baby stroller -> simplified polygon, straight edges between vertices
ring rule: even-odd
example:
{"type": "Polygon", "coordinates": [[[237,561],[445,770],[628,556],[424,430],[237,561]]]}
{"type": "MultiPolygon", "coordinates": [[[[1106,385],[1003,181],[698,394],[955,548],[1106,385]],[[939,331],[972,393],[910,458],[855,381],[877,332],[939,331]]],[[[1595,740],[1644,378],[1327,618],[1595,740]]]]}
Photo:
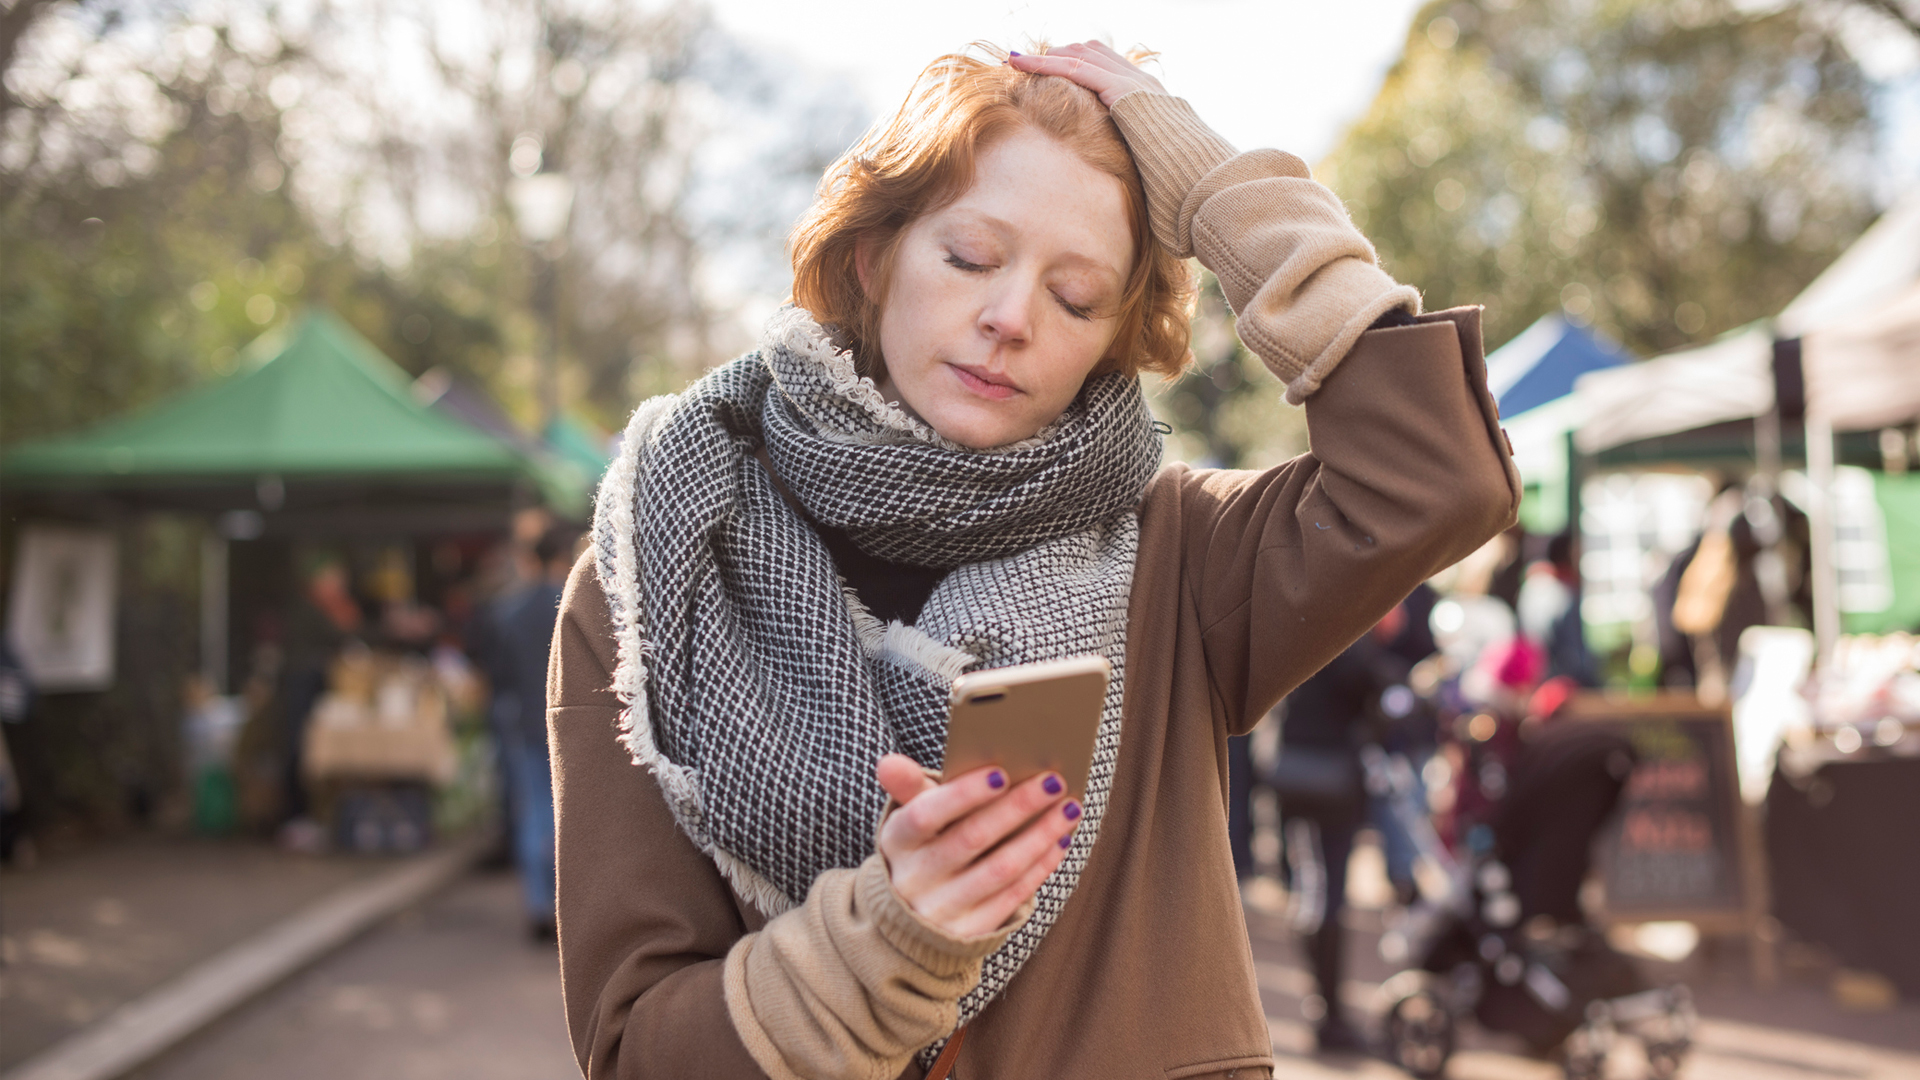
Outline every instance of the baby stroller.
{"type": "Polygon", "coordinates": [[[1417,1078],[1440,1077],[1454,1049],[1460,1024],[1469,1017],[1486,1030],[1517,1034],[1537,1056],[1560,1058],[1569,1080],[1599,1080],[1614,1044],[1622,1037],[1637,1039],[1644,1049],[1651,1080],[1671,1080],[1690,1044],[1694,1015],[1685,987],[1654,987],[1583,918],[1578,901],[1592,841],[1615,807],[1635,759],[1629,742],[1609,732],[1567,722],[1549,725],[1522,748],[1491,827],[1470,834],[1457,859],[1441,844],[1415,792],[1407,762],[1376,751],[1367,755],[1368,784],[1378,798],[1383,796],[1448,882],[1440,896],[1422,895],[1381,942],[1387,960],[1413,964],[1383,984],[1383,1038],[1388,1057],[1417,1078]]]}

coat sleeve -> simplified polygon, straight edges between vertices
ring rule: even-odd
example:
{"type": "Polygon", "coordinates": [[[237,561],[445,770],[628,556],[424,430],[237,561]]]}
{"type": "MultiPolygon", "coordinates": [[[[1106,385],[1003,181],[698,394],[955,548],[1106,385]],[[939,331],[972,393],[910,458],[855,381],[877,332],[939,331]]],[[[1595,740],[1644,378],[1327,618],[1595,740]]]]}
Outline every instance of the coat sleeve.
{"type": "Polygon", "coordinates": [[[1521,489],[1486,384],[1477,308],[1419,316],[1419,294],[1386,275],[1335,194],[1315,181],[1299,157],[1271,149],[1238,154],[1176,97],[1138,90],[1115,101],[1111,112],[1140,168],[1156,240],[1178,256],[1192,255],[1215,274],[1237,318],[1236,333],[1285,385],[1288,399],[1306,405],[1312,453],[1266,473],[1202,472],[1184,474],[1180,499],[1187,592],[1197,606],[1214,694],[1231,732],[1246,731],[1283,695],[1336,655],[1426,577],[1475,549],[1514,519],[1521,489]],[[1415,314],[1408,325],[1369,329],[1396,307],[1415,314]]]}
{"type": "Polygon", "coordinates": [[[1419,317],[1414,325],[1367,331],[1306,405],[1312,451],[1265,472],[1212,470],[1184,472],[1179,479],[1185,590],[1196,608],[1213,689],[1231,733],[1246,732],[1284,695],[1334,657],[1425,579],[1474,550],[1514,521],[1522,489],[1484,377],[1477,309],[1457,309],[1419,317]]]}
{"type": "Polygon", "coordinates": [[[548,721],[554,780],[560,959],[566,1019],[578,1062],[588,1079],[654,1077],[765,1080],[730,1021],[723,990],[724,958],[747,930],[729,888],[711,863],[680,833],[649,772],[634,765],[616,737],[622,706],[611,690],[614,650],[611,617],[588,552],[576,565],[565,590],[548,677],[548,721]]]}
{"type": "Polygon", "coordinates": [[[1288,400],[1298,404],[1317,390],[1374,322],[1395,308],[1418,314],[1421,299],[1416,289],[1396,283],[1378,264],[1373,247],[1354,225],[1336,194],[1312,179],[1305,162],[1294,155],[1267,148],[1240,154],[1204,124],[1182,99],[1141,89],[1116,100],[1110,114],[1127,141],[1144,183],[1155,240],[1178,257],[1194,256],[1216,275],[1224,296],[1237,317],[1236,333],[1285,385],[1288,400]]]}

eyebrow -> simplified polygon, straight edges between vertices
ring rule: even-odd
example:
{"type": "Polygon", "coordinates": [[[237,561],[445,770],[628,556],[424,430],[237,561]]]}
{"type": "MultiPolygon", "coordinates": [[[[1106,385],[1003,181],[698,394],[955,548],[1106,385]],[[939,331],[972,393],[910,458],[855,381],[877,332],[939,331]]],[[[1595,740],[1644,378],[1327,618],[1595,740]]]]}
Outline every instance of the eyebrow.
{"type": "MultiPolygon", "coordinates": [[[[1112,279],[1112,283],[1117,287],[1125,284],[1126,274],[1092,256],[1070,250],[1060,256],[1060,261],[1094,271],[1112,279]]],[[[1003,236],[1018,235],[1021,230],[1011,223],[983,211],[968,209],[956,209],[955,213],[970,223],[980,225],[1003,236]]]]}

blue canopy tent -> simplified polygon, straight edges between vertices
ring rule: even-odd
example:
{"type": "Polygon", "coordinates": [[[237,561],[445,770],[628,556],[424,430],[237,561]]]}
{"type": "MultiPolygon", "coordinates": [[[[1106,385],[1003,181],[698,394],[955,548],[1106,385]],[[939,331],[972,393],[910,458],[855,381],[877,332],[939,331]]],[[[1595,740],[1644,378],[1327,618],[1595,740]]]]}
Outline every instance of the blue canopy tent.
{"type": "Polygon", "coordinates": [[[1583,374],[1628,363],[1632,358],[1611,344],[1602,341],[1582,327],[1569,322],[1558,312],[1543,317],[1486,358],[1489,382],[1503,418],[1513,418],[1571,393],[1576,380],[1583,374]]]}
{"type": "Polygon", "coordinates": [[[1631,357],[1556,312],[1543,317],[1486,358],[1490,388],[1496,399],[1527,490],[1521,509],[1521,521],[1531,533],[1554,533],[1565,529],[1569,513],[1569,433],[1581,424],[1572,393],[1575,382],[1585,374],[1630,363],[1631,357]]]}

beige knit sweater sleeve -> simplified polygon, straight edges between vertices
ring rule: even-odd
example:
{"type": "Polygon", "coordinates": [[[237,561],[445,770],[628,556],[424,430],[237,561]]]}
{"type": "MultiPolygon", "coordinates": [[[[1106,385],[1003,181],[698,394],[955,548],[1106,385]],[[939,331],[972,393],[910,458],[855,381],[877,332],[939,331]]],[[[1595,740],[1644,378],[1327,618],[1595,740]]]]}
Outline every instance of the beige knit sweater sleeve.
{"type": "Polygon", "coordinates": [[[1286,385],[1288,401],[1298,404],[1315,391],[1373,321],[1397,306],[1419,314],[1420,296],[1412,287],[1398,284],[1378,266],[1374,249],[1352,223],[1338,196],[1314,180],[1301,158],[1273,149],[1240,154],[1199,119],[1183,99],[1140,89],[1115,100],[1110,113],[1128,143],[1146,188],[1152,229],[1158,241],[1180,257],[1194,256],[1216,275],[1237,318],[1238,335],[1286,385]]]}
{"type": "Polygon", "coordinates": [[[916,1052],[955,1029],[959,999],[979,982],[983,962],[1033,911],[1029,902],[993,934],[959,940],[919,918],[892,887],[884,858],[876,852],[856,869],[827,871],[814,882],[805,902],[739,940],[725,959],[724,992],[727,1009],[747,1050],[772,1080],[891,1080],[900,1075],[916,1052]]]}

